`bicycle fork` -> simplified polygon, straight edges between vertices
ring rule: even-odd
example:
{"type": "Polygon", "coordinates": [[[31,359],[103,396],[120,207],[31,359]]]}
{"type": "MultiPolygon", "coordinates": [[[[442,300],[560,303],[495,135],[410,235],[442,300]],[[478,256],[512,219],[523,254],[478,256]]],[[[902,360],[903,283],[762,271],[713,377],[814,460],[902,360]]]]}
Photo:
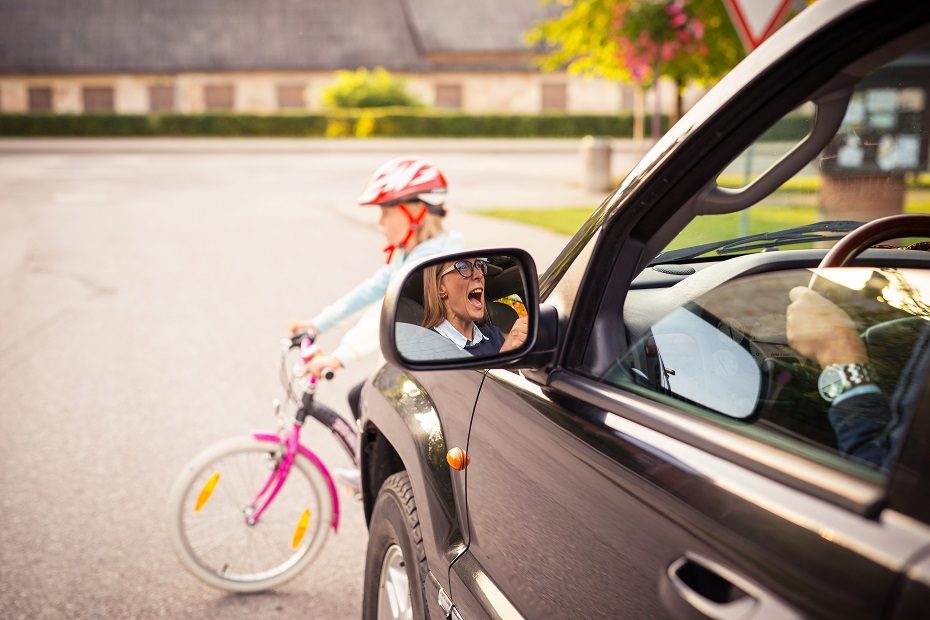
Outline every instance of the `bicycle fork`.
{"type": "Polygon", "coordinates": [[[262,514],[274,499],[286,480],[298,452],[299,438],[301,426],[295,423],[292,431],[287,437],[284,443],[285,451],[283,457],[277,464],[263,487],[249,506],[253,508],[257,506],[259,507],[246,516],[247,525],[253,526],[257,524],[262,514]]]}

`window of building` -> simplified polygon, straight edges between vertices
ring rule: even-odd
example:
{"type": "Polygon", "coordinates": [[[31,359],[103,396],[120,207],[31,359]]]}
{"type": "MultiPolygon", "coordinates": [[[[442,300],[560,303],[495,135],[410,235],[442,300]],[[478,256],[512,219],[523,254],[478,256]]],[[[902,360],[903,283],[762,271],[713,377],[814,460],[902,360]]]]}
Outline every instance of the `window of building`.
{"type": "Polygon", "coordinates": [[[542,111],[563,111],[567,110],[567,85],[563,83],[544,83],[542,86],[542,111]]]}
{"type": "Polygon", "coordinates": [[[207,110],[230,110],[234,109],[235,93],[235,87],[231,84],[220,84],[216,85],[207,85],[204,90],[205,106],[207,110]]]}
{"type": "Polygon", "coordinates": [[[436,85],[435,96],[435,104],[437,108],[454,109],[461,109],[463,99],[462,88],[461,84],[442,83],[436,85]]]}
{"type": "Polygon", "coordinates": [[[168,85],[154,85],[149,87],[149,110],[153,112],[158,112],[173,111],[175,108],[175,90],[174,86],[168,85]]]}
{"type": "Polygon", "coordinates": [[[30,87],[28,90],[28,110],[31,112],[53,112],[53,100],[52,89],[49,87],[30,87]]]}
{"type": "Polygon", "coordinates": [[[114,111],[114,92],[112,87],[105,86],[103,87],[83,87],[82,92],[83,108],[85,112],[101,112],[105,113],[114,111]]]}
{"type": "Polygon", "coordinates": [[[277,87],[277,101],[279,109],[302,109],[306,108],[306,103],[304,93],[306,86],[303,84],[279,84],[277,87]]]}

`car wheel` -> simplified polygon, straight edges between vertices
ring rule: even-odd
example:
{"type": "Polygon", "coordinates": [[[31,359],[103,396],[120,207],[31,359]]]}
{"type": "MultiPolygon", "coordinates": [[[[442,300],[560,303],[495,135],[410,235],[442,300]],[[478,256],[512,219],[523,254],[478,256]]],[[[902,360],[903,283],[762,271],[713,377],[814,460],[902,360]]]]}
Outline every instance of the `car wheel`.
{"type": "Polygon", "coordinates": [[[427,566],[415,501],[407,472],[400,472],[389,477],[381,488],[373,510],[370,525],[365,571],[363,610],[363,619],[371,620],[428,618],[424,595],[427,566]]]}

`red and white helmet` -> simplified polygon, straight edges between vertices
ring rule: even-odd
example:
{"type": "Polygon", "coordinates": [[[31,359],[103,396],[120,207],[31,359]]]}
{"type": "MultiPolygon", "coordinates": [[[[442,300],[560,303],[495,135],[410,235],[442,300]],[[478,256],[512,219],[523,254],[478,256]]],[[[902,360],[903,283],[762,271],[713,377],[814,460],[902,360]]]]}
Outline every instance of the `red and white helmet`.
{"type": "Polygon", "coordinates": [[[413,157],[399,157],[385,163],[375,172],[358,201],[360,205],[391,206],[409,201],[418,200],[427,205],[428,210],[436,215],[445,216],[445,211],[443,207],[447,190],[447,184],[443,175],[431,162],[413,157]]]}

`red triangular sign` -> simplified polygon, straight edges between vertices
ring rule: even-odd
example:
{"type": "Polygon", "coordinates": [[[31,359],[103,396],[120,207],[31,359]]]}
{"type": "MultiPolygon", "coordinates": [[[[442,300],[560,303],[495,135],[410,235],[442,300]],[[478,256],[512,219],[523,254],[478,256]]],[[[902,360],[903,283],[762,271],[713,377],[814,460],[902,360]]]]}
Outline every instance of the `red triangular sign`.
{"type": "Polygon", "coordinates": [[[723,0],[733,23],[747,51],[750,52],[756,48],[778,28],[785,19],[791,0],[723,0]]]}

